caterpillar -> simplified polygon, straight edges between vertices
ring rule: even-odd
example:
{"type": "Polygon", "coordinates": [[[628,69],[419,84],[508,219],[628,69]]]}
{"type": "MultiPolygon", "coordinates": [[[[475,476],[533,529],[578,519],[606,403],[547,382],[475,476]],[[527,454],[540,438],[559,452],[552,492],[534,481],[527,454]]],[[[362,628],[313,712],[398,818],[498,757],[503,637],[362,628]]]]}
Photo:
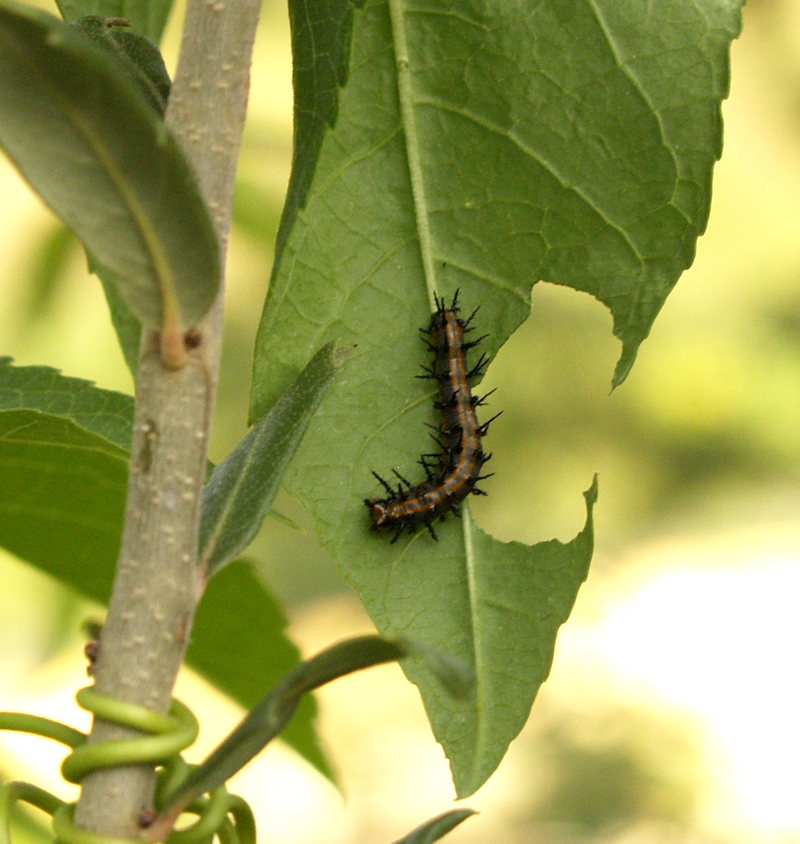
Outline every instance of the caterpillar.
{"type": "Polygon", "coordinates": [[[427,479],[414,486],[394,469],[399,482],[396,490],[376,472],[372,473],[386,491],[388,497],[364,499],[372,520],[371,529],[380,532],[395,532],[391,542],[395,544],[404,530],[414,534],[420,524],[424,524],[434,540],[439,541],[431,522],[451,511],[459,515],[461,502],[470,494],[485,495],[475,484],[491,475],[481,475],[482,467],[492,456],[484,452],[481,439],[487,432],[489,425],[499,414],[481,425],[477,419],[476,408],[484,404],[489,394],[479,397],[472,396],[470,381],[481,374],[489,360],[484,353],[471,369],[467,368],[466,353],[480,343],[488,334],[466,343],[464,336],[475,329],[471,325],[478,309],[466,320],[459,319],[458,289],[450,306],[445,308],[444,300],[435,296],[436,309],[427,328],[420,329],[430,350],[434,353],[434,364],[417,377],[435,379],[438,383],[438,397],[434,405],[442,412],[442,422],[433,437],[441,449],[437,454],[423,454],[420,461],[427,479]]]}

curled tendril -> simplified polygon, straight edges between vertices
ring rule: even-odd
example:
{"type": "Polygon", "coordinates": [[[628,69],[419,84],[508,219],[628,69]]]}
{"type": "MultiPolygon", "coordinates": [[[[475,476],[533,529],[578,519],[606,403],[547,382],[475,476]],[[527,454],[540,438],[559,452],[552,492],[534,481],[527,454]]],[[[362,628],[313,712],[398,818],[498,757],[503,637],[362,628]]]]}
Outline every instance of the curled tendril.
{"type": "MultiPolygon", "coordinates": [[[[148,763],[160,766],[157,800],[162,801],[189,776],[190,768],[180,755],[197,737],[198,725],[192,711],[175,699],[166,717],[145,708],[100,695],[92,687],[78,691],[77,700],[81,707],[106,720],[139,730],[147,735],[135,738],[87,745],[84,733],[53,720],[21,713],[0,712],[0,729],[30,733],[55,740],[73,749],[62,764],[61,772],[65,780],[76,783],[88,772],[103,767],[148,763]]],[[[185,812],[198,816],[198,820],[186,828],[169,833],[166,844],[193,844],[209,841],[215,835],[222,844],[256,844],[255,825],[252,811],[244,800],[228,793],[224,785],[192,802],[185,812]]],[[[10,818],[14,804],[21,800],[51,815],[55,837],[59,844],[132,844],[126,839],[119,839],[88,832],[74,825],[72,818],[74,807],[35,785],[12,781],[0,787],[0,844],[10,844],[10,818]]],[[[146,830],[136,844],[147,838],[146,830]]]]}

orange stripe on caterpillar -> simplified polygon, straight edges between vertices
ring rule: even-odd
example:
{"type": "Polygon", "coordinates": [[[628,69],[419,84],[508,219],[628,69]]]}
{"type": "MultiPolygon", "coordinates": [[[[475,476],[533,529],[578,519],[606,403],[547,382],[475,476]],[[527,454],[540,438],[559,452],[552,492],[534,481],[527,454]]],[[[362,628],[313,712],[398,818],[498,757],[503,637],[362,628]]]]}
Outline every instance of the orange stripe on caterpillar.
{"type": "Polygon", "coordinates": [[[413,533],[423,523],[433,538],[438,539],[431,522],[449,512],[459,513],[459,504],[470,494],[485,494],[475,484],[490,475],[481,475],[482,467],[491,457],[483,451],[481,440],[494,418],[480,425],[475,409],[484,403],[486,396],[480,398],[471,396],[470,380],[480,374],[488,361],[484,354],[470,370],[466,362],[466,353],[485,337],[466,342],[465,335],[472,330],[471,323],[478,309],[465,321],[458,317],[458,290],[450,307],[445,307],[444,301],[436,298],[436,308],[427,329],[420,329],[429,337],[428,346],[434,353],[434,365],[419,377],[435,379],[439,385],[436,406],[443,416],[435,437],[440,449],[439,454],[424,454],[420,461],[428,477],[415,486],[395,471],[398,481],[396,490],[376,472],[372,473],[388,493],[386,498],[364,499],[372,520],[372,529],[381,532],[395,532],[391,542],[395,543],[404,530],[413,533]]]}

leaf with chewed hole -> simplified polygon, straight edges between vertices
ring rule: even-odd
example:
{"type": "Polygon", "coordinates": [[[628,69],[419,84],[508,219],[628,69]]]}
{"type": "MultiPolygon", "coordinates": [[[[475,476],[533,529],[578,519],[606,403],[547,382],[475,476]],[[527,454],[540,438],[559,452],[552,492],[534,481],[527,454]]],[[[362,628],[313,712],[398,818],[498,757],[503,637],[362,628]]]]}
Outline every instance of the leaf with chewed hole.
{"type": "MultiPolygon", "coordinates": [[[[286,476],[287,488],[305,504],[323,544],[383,635],[406,636],[464,658],[477,674],[474,696],[453,703],[423,670],[406,666],[406,673],[418,684],[436,736],[449,758],[458,793],[462,798],[485,782],[524,723],[552,661],[558,627],[568,616],[591,559],[594,487],[588,492],[585,527],[569,542],[546,541],[532,547],[492,540],[470,520],[449,516],[435,527],[439,543],[423,532],[396,541],[372,533],[363,499],[382,493],[371,473],[398,471],[415,483],[425,475],[414,463],[432,448],[423,423],[439,426],[434,384],[415,378],[432,361],[417,333],[428,324],[434,292],[450,304],[457,289],[464,317],[480,306],[474,325],[489,360],[529,314],[531,288],[539,279],[589,293],[609,309],[622,350],[613,381],[622,382],[672,287],[691,260],[709,214],[712,168],[722,149],[721,104],[728,91],[730,43],[741,27],[741,0],[542,0],[532,3],[401,0],[291,0],[297,139],[289,192],[277,244],[277,260],[257,342],[250,416],[255,419],[279,396],[313,350],[332,339],[357,346],[346,371],[325,397],[286,476]]],[[[498,393],[482,421],[503,407],[498,393]]],[[[504,481],[497,475],[482,485],[489,493],[504,481]]]]}

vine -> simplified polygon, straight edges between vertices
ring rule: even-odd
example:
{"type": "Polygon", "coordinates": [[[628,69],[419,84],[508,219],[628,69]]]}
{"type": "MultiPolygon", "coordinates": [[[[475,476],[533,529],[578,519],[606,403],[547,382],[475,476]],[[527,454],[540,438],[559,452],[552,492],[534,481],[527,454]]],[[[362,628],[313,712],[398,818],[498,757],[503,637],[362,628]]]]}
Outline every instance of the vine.
{"type": "MultiPolygon", "coordinates": [[[[58,741],[72,749],[61,765],[62,776],[67,782],[78,783],[88,773],[103,767],[150,763],[160,766],[156,798],[157,808],[184,782],[192,769],[180,754],[198,737],[198,723],[190,708],[173,698],[169,714],[164,716],[145,708],[102,695],[89,686],[76,694],[77,703],[95,716],[146,733],[139,738],[88,744],[86,734],[67,725],[47,718],[16,712],[0,712],[0,729],[27,733],[58,741]]],[[[254,813],[243,798],[231,794],[222,785],[195,800],[184,810],[197,816],[197,820],[187,828],[171,833],[167,839],[170,844],[195,844],[216,835],[222,844],[256,844],[254,813]]],[[[73,823],[74,804],[68,803],[36,785],[23,782],[11,782],[0,786],[0,844],[11,844],[11,814],[16,803],[25,802],[51,815],[54,836],[62,844],[115,844],[126,841],[85,831],[73,823]]],[[[142,816],[143,831],[153,819],[142,816]]]]}
{"type": "MultiPolygon", "coordinates": [[[[405,641],[390,641],[377,636],[362,636],[340,642],[296,666],[246,715],[242,721],[201,764],[192,766],[180,754],[198,737],[198,722],[188,707],[174,698],[167,716],[99,693],[92,687],[82,689],[75,695],[78,704],[97,718],[146,734],[140,737],[89,744],[85,733],[51,719],[20,713],[0,712],[0,729],[24,732],[56,740],[72,749],[61,765],[61,774],[67,782],[78,783],[89,773],[106,767],[148,764],[159,767],[153,810],[140,812],[138,843],[197,844],[217,839],[222,844],[257,844],[254,814],[245,800],[228,792],[225,783],[252,759],[288,724],[303,695],[347,674],[373,666],[414,656],[422,660],[450,695],[464,697],[473,681],[461,662],[405,641]],[[174,831],[175,822],[184,812],[198,817],[189,827],[174,831]]],[[[75,806],[30,783],[13,782],[0,786],[0,844],[11,844],[11,811],[17,802],[27,802],[51,815],[55,839],[62,844],[132,844],[130,839],[102,835],[82,829],[72,821],[75,806]]],[[[433,819],[403,841],[435,842],[473,812],[460,808],[433,819]]]]}

